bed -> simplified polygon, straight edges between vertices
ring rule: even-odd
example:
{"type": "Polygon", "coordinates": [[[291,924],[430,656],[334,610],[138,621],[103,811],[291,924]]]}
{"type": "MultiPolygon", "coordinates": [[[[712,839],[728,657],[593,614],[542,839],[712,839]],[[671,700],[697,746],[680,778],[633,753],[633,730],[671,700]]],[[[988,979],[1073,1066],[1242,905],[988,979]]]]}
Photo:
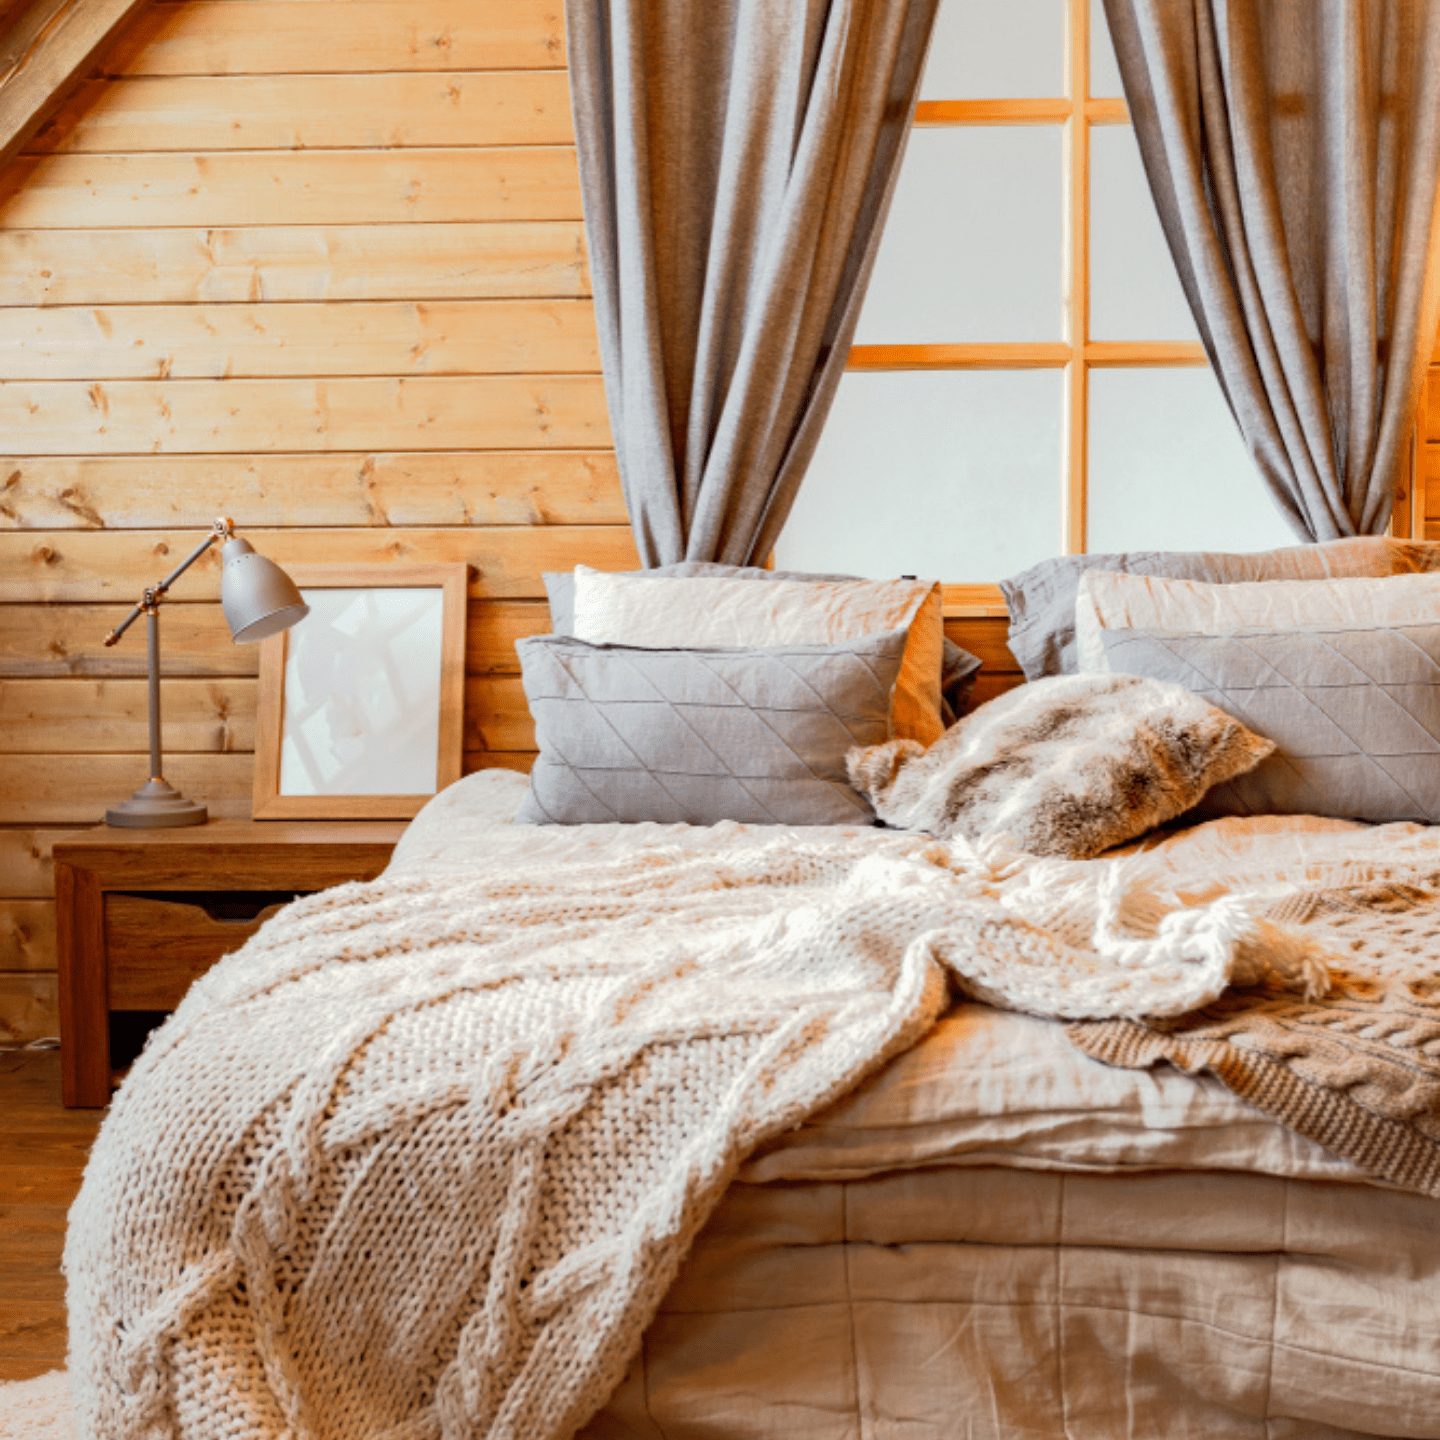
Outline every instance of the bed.
{"type": "MultiPolygon", "coordinates": [[[[1210,1077],[1109,1068],[1079,1053],[1056,1023],[973,1004],[958,1004],[925,1039],[850,1096],[752,1157],[706,1227],[645,1337],[642,1353],[616,1395],[582,1433],[589,1440],[836,1440],[840,1437],[1116,1440],[1120,1438],[1440,1436],[1440,1212],[1435,1201],[1383,1185],[1251,1108],[1210,1077]]],[[[625,848],[724,845],[715,830],[666,826],[515,827],[508,823],[524,792],[518,778],[491,772],[453,786],[412,824],[393,861],[396,870],[470,867],[517,845],[535,866],[560,866],[625,848]]],[[[1301,852],[1359,831],[1344,822],[1286,821],[1301,852]]]]}
{"type": "MultiPolygon", "coordinates": [[[[532,776],[485,770],[441,792],[409,826],[384,877],[297,901],[196,984],[135,1065],[97,1142],[67,1236],[72,1382],[81,1421],[107,1440],[761,1440],[803,1440],[1440,1437],[1440,827],[1412,823],[1411,765],[1440,817],[1440,741],[1409,745],[1433,691],[1411,682],[1434,637],[1370,625],[1400,679],[1330,659],[1277,691],[1279,710],[1254,729],[1188,687],[1128,669],[1048,676],[943,729],[939,591],[929,583],[835,582],[835,606],[816,605],[816,582],[748,581],[704,612],[733,624],[749,602],[769,625],[793,588],[796,618],[838,623],[840,602],[892,607],[839,638],[824,630],[691,646],[683,594],[657,604],[651,579],[576,575],[594,590],[644,591],[635,622],[686,632],[578,639],[557,608],[554,634],[518,644],[541,751],[532,776]],[[1235,778],[1331,765],[1326,736],[1291,744],[1285,716],[1317,713],[1319,688],[1366,716],[1390,705],[1374,736],[1404,763],[1364,825],[1234,799],[1226,818],[1196,824],[1192,806],[1235,778]]],[[[1342,758],[1356,775],[1385,768],[1360,750],[1342,758]]],[[[1125,645],[1150,639],[1127,610],[1125,645]]]]}
{"type": "MultiPolygon", "coordinates": [[[[410,826],[382,879],[299,902],[198,983],[138,1062],[97,1142],[67,1238],[72,1379],[81,1420],[108,1440],[501,1436],[636,1440],[868,1437],[1415,1437],[1440,1436],[1440,1224],[1435,1200],[1385,1183],[1243,1103],[1217,1080],[1168,1068],[1120,1069],[1082,1055],[1062,1024],[963,1000],[947,1007],[933,970],[894,970],[888,991],[844,971],[833,1014],[820,971],[795,970],[810,940],[882,958],[917,955],[915,896],[964,880],[977,861],[918,837],[855,826],[516,825],[524,778],[489,770],[443,791],[410,826]],[[656,999],[654,972],[610,992],[591,975],[676,928],[697,985],[736,942],[741,973],[778,951],[778,1019],[740,1009],[711,1034],[695,1012],[726,1007],[726,988],[656,999]],[[655,1002],[663,1031],[698,1024],[703,1053],[755,1040],[768,1064],[718,1074],[675,1062],[681,1048],[628,1049],[655,1002]],[[773,920],[774,894],[746,891],[747,874],[790,859],[822,876],[832,853],[851,866],[773,920]],[[645,888],[653,871],[739,897],[713,925],[645,888]],[[568,1030],[546,998],[557,976],[495,963],[495,956],[563,953],[580,988],[568,1030]],[[616,1134],[637,1129],[651,1172],[607,1174],[616,1134]],[[591,1076],[623,1077],[583,1111],[575,1064],[591,1076]],[[807,1080],[830,1041],[859,1059],[807,1080]],[[774,1036],[797,1024],[819,1049],[774,1049],[774,1036]],[[486,992],[520,990],[518,1010],[487,1010],[486,992]]],[[[1440,869],[1440,838],[1422,826],[1229,819],[1140,843],[1114,864],[1204,887],[1222,855],[1245,868],[1357,866],[1367,852],[1440,869]]],[[[1074,881],[1072,862],[1004,864],[1037,901],[1074,881]]]]}

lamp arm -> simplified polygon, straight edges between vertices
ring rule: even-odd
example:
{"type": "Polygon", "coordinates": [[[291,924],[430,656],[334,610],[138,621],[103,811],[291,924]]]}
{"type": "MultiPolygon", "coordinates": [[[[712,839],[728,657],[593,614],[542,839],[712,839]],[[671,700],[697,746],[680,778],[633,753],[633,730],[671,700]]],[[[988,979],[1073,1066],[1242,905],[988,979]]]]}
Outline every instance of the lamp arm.
{"type": "Polygon", "coordinates": [[[229,519],[222,517],[215,521],[212,531],[169,575],[152,587],[146,589],[141,598],[122,621],[105,637],[104,645],[111,648],[140,616],[153,610],[176,581],[216,543],[229,539],[234,527],[229,519]]]}

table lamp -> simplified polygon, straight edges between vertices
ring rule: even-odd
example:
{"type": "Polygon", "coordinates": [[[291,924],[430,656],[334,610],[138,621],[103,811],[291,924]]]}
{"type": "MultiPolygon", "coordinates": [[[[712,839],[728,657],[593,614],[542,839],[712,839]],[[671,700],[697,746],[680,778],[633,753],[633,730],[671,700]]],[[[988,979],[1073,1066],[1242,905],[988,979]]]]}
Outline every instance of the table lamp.
{"type": "Polygon", "coordinates": [[[144,591],[141,599],[105,640],[106,647],[114,645],[141,614],[147,617],[150,778],[130,798],[106,811],[107,825],[128,828],[164,828],[204,824],[208,817],[207,806],[185,798],[163,778],[161,760],[160,669],[158,611],[172,584],[217,542],[222,543],[221,597],[223,613],[234,642],[253,643],[296,624],[310,610],[293,581],[280,567],[256,552],[246,540],[234,537],[232,521],[221,517],[202,543],[162,581],[144,591]]]}

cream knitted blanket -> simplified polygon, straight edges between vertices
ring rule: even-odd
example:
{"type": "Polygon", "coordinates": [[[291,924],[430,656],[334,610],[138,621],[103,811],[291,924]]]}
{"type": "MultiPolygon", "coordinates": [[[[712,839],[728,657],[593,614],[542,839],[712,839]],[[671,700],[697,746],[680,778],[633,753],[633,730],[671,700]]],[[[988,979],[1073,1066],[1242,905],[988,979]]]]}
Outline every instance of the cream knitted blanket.
{"type": "Polygon", "coordinates": [[[1158,913],[1151,889],[1130,887],[1125,861],[1049,870],[914,837],[858,832],[816,843],[738,828],[723,852],[640,851],[629,857],[538,872],[517,863],[437,877],[405,872],[297,902],[202,980],[151,1042],[121,1091],[94,1150],[67,1241],[73,1384],[83,1434],[107,1440],[459,1440],[471,1437],[550,1440],[569,1435],[608,1398],[695,1234],[750,1150],[834,1099],[926,1031],[944,1006],[948,978],[1002,1005],[1062,1016],[1179,1015],[1217,997],[1232,980],[1316,987],[1324,977],[1309,943],[1228,895],[1158,913]]]}
{"type": "Polygon", "coordinates": [[[1118,1066],[1140,1069],[1165,1060],[1190,1073],[1210,1072],[1246,1101],[1375,1176],[1440,1200],[1440,856],[1429,832],[1396,825],[1383,846],[1375,843],[1384,830],[1349,837],[1300,869],[1277,865],[1256,849],[1221,857],[1205,888],[1211,893],[1243,886],[1251,908],[1280,926],[1307,934],[1329,956],[1327,993],[1307,996],[1285,988],[1232,990],[1180,1018],[1143,1020],[1118,1018],[1072,1024],[1069,1037],[1084,1053],[1118,1066]]]}

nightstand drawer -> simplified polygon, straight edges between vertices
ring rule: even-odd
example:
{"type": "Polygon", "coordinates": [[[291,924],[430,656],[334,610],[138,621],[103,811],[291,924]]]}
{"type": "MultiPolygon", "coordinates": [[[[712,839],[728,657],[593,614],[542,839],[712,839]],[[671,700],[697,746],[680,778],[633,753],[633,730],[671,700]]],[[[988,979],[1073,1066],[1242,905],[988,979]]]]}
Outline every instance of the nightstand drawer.
{"type": "Polygon", "coordinates": [[[156,894],[112,893],[105,895],[105,941],[108,964],[108,1005],[114,1011],[164,1011],[174,1009],[194,981],[224,955],[240,947],[271,916],[295,895],[290,892],[239,892],[156,894]]]}
{"type": "Polygon", "coordinates": [[[116,1071],[132,1060],[149,1029],[179,1003],[196,978],[251,937],[275,907],[298,895],[375,877],[383,871],[405,826],[398,822],[245,822],[220,820],[192,827],[129,830],[100,827],[88,834],[58,841],[54,848],[63,1098],[66,1106],[107,1104],[116,1071]]]}

